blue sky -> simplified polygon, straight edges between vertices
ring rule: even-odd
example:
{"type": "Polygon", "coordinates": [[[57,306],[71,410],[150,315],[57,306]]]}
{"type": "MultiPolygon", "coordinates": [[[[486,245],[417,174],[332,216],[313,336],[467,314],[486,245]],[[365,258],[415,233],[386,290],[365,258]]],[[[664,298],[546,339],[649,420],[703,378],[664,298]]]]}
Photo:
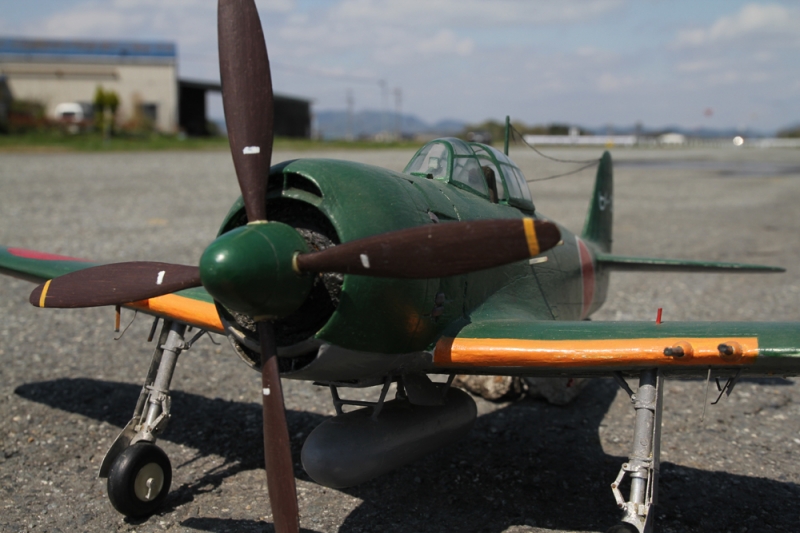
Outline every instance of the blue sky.
{"type": "MultiPolygon", "coordinates": [[[[508,114],[527,123],[566,122],[588,126],[629,125],[638,121],[651,128],[672,124],[688,127],[733,127],[771,130],[800,123],[800,3],[795,1],[573,0],[548,1],[506,0],[257,0],[267,39],[276,91],[311,98],[316,109],[344,109],[348,91],[352,91],[356,109],[394,108],[394,89],[402,89],[402,109],[428,121],[452,118],[475,122],[508,114]]],[[[189,78],[218,80],[216,45],[216,3],[212,0],[39,0],[9,3],[0,15],[0,36],[166,40],[178,43],[180,75],[189,78]]]]}

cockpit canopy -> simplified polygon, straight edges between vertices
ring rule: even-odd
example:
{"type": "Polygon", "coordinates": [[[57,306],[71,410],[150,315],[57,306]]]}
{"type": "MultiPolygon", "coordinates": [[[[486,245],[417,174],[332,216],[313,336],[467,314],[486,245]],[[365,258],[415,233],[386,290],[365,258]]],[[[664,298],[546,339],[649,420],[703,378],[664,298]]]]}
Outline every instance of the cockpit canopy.
{"type": "Polygon", "coordinates": [[[503,153],[490,146],[478,143],[468,143],[456,138],[442,138],[429,142],[418,151],[406,167],[403,173],[444,181],[462,189],[487,198],[491,198],[490,190],[485,175],[493,173],[495,180],[497,201],[501,204],[507,204],[528,211],[533,211],[534,207],[526,180],[517,165],[503,153]]]}

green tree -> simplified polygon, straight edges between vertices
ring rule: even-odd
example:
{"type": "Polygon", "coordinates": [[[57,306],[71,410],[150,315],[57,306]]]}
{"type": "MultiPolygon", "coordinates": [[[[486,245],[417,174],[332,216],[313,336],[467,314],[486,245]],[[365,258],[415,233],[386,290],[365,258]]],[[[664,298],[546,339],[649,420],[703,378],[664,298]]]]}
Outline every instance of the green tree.
{"type": "Polygon", "coordinates": [[[800,126],[795,126],[797,127],[782,130],[777,132],[777,137],[782,138],[800,138],[800,126]]]}
{"type": "Polygon", "coordinates": [[[105,94],[105,103],[107,108],[110,113],[109,122],[109,129],[112,134],[117,123],[117,112],[119,105],[119,97],[115,91],[107,91],[105,94]]]}
{"type": "Polygon", "coordinates": [[[119,98],[116,92],[111,90],[106,91],[99,85],[96,90],[93,103],[94,113],[94,121],[96,130],[102,132],[107,139],[113,132],[116,121],[119,104],[119,98]]]}
{"type": "Polygon", "coordinates": [[[106,97],[102,86],[97,86],[94,97],[93,104],[94,114],[93,118],[96,131],[102,132],[105,131],[105,119],[106,97]]]}

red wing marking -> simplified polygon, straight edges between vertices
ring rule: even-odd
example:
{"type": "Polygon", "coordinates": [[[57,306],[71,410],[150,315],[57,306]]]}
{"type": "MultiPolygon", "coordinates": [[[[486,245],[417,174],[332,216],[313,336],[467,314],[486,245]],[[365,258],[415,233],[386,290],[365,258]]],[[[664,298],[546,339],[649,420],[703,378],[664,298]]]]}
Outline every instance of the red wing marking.
{"type": "Polygon", "coordinates": [[[68,261],[89,262],[88,260],[54,254],[19,248],[7,248],[8,253],[14,256],[27,259],[58,261],[68,261]]]}
{"type": "Polygon", "coordinates": [[[580,238],[576,236],[577,245],[581,267],[582,285],[582,305],[581,320],[587,317],[591,308],[594,296],[595,288],[595,272],[593,260],[591,253],[586,245],[580,238]]]}

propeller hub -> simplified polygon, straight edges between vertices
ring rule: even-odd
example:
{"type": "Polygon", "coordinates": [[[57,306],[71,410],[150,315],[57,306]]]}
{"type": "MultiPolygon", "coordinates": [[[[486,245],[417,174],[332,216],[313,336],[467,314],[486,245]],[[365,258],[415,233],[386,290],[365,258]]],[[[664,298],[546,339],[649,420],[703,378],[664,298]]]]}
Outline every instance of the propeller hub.
{"type": "Polygon", "coordinates": [[[245,314],[257,320],[273,319],[287,316],[299,308],[307,297],[313,284],[313,276],[298,274],[292,267],[294,255],[308,251],[305,241],[299,233],[288,225],[277,222],[244,225],[222,235],[209,245],[200,259],[200,276],[204,287],[214,298],[233,311],[245,314]]]}

